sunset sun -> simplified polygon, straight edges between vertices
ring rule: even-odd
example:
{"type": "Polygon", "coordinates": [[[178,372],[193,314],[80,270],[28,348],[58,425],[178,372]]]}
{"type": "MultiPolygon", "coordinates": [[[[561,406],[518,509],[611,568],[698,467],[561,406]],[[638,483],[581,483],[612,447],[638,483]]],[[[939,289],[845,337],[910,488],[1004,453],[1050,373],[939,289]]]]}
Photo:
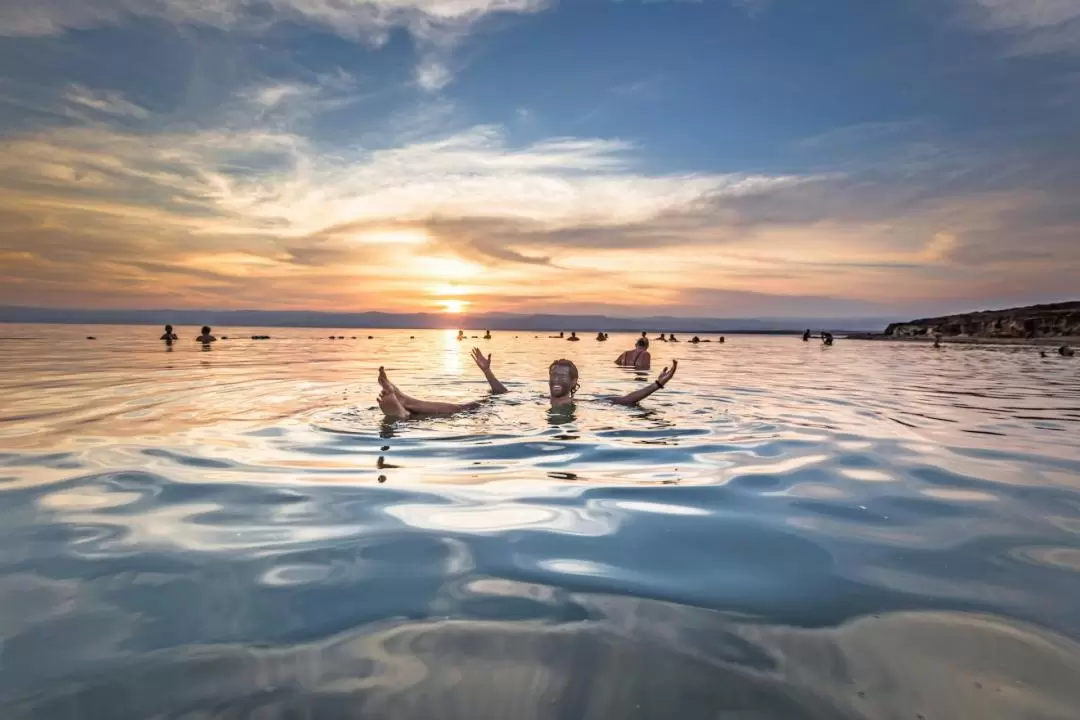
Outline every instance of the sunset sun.
{"type": "Polygon", "coordinates": [[[443,307],[443,312],[450,314],[459,314],[465,311],[470,303],[464,300],[447,299],[439,301],[443,307]]]}

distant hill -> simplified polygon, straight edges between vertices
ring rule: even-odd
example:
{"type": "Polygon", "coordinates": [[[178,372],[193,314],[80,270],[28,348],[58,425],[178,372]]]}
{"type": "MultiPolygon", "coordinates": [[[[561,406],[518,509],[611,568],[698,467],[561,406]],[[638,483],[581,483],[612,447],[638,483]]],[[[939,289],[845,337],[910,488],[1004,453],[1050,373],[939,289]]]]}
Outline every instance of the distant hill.
{"type": "Polygon", "coordinates": [[[628,332],[737,333],[800,333],[807,328],[840,332],[876,329],[889,322],[890,318],[845,318],[839,319],[795,318],[685,318],[665,316],[618,318],[599,315],[575,315],[494,313],[470,315],[454,315],[431,313],[387,313],[379,312],[341,313],[302,311],[224,310],[179,310],[67,309],[0,306],[0,323],[100,324],[203,325],[235,327],[390,328],[421,329],[455,329],[459,328],[527,331],[628,332]]]}
{"type": "Polygon", "coordinates": [[[1080,337],[1080,300],[1060,303],[984,311],[892,323],[885,330],[885,337],[913,337],[939,334],[946,337],[1005,338],[1080,337]]]}

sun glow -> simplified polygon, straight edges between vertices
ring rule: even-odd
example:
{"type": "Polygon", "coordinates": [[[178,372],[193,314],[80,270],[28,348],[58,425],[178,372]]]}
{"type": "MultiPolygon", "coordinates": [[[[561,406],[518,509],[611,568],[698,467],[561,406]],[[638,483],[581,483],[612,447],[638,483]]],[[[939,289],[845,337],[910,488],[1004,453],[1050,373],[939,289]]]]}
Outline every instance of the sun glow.
{"type": "Polygon", "coordinates": [[[469,301],[449,299],[439,301],[446,313],[451,314],[459,314],[465,311],[469,305],[469,301]]]}

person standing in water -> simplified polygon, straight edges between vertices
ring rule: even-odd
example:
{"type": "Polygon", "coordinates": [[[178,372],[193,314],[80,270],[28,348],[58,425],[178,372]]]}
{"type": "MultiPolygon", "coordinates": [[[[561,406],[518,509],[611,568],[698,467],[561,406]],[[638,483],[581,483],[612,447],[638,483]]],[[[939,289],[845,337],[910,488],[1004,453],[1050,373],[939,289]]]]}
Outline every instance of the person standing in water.
{"type": "MultiPolygon", "coordinates": [[[[445,415],[475,409],[483,402],[453,403],[419,400],[404,393],[389,380],[384,368],[380,367],[378,377],[381,390],[376,401],[386,416],[393,419],[407,419],[415,415],[445,415]]],[[[574,404],[574,396],[579,387],[577,367],[571,360],[559,359],[549,365],[549,397],[552,408],[568,407],[574,404]]],[[[666,386],[676,373],[679,361],[673,360],[670,369],[665,367],[653,383],[625,395],[604,399],[618,405],[634,405],[666,386]]],[[[491,368],[491,354],[485,356],[479,348],[474,348],[472,352],[473,359],[489,383],[492,394],[498,395],[510,392],[496,377],[491,368]]]]}
{"type": "Polygon", "coordinates": [[[171,345],[173,341],[178,340],[178,336],[173,332],[173,327],[170,323],[164,326],[164,334],[160,338],[160,340],[165,342],[167,345],[171,345]]]}
{"type": "Polygon", "coordinates": [[[196,340],[204,345],[208,345],[216,341],[218,339],[211,334],[211,329],[208,325],[201,328],[201,335],[196,340]]]}
{"type": "Polygon", "coordinates": [[[491,332],[490,330],[485,330],[485,334],[483,338],[483,339],[487,340],[491,340],[492,339],[491,332]]]}
{"type": "Polygon", "coordinates": [[[572,331],[570,337],[565,339],[568,341],[573,342],[577,342],[581,339],[577,337],[576,332],[577,331],[572,331]]]}
{"type": "Polygon", "coordinates": [[[810,329],[806,329],[802,337],[803,342],[808,342],[812,335],[810,329]]]}
{"type": "Polygon", "coordinates": [[[651,366],[651,354],[648,352],[649,342],[647,338],[640,338],[636,341],[634,350],[624,351],[615,361],[616,365],[623,367],[631,367],[640,370],[649,370],[651,366]]]}

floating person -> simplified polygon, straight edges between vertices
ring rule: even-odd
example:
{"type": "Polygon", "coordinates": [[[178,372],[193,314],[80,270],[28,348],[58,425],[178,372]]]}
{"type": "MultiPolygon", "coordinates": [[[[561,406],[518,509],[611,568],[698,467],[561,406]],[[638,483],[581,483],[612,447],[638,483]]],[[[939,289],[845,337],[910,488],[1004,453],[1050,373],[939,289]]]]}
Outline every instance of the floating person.
{"type": "Polygon", "coordinates": [[[806,329],[802,337],[803,342],[808,342],[809,340],[812,336],[811,331],[810,329],[806,329]]]}
{"type": "Polygon", "coordinates": [[[601,331],[602,332],[598,332],[596,339],[598,342],[602,342],[607,340],[606,334],[601,331]]]}
{"type": "MultiPolygon", "coordinates": [[[[384,368],[380,367],[378,378],[381,389],[377,403],[387,417],[395,419],[407,419],[414,415],[445,415],[474,409],[482,405],[483,401],[464,403],[438,402],[419,400],[404,393],[389,380],[384,368]]],[[[574,405],[579,379],[578,368],[568,359],[560,359],[550,363],[548,380],[550,405],[554,408],[567,407],[574,405]]],[[[620,397],[604,398],[617,405],[634,405],[666,386],[676,373],[679,363],[674,359],[670,368],[665,368],[653,383],[620,397]]],[[[486,356],[477,348],[473,348],[472,357],[487,379],[492,393],[496,395],[508,393],[507,388],[496,377],[491,369],[491,354],[486,356]]]]}
{"type": "Polygon", "coordinates": [[[465,336],[464,330],[459,330],[456,338],[458,341],[462,341],[466,339],[466,334],[465,336]]]}
{"type": "Polygon", "coordinates": [[[557,336],[555,335],[549,336],[549,338],[554,339],[564,339],[564,332],[561,331],[557,336]]]}
{"type": "Polygon", "coordinates": [[[679,342],[675,335],[673,333],[669,335],[668,340],[670,342],[679,342]]]}
{"type": "Polygon", "coordinates": [[[693,344],[697,344],[701,342],[701,340],[699,336],[694,336],[690,342],[693,344]]]}
{"type": "Polygon", "coordinates": [[[195,339],[204,345],[208,345],[213,342],[216,342],[217,338],[211,334],[211,329],[208,325],[201,328],[201,335],[195,339]]]}
{"type": "Polygon", "coordinates": [[[1072,357],[1075,355],[1075,351],[1067,345],[1062,345],[1058,350],[1059,355],[1066,357],[1072,357]]]}
{"type": "Polygon", "coordinates": [[[833,346],[833,337],[831,333],[825,331],[821,331],[821,336],[823,345],[828,346],[833,346]]]}
{"type": "Polygon", "coordinates": [[[165,342],[167,345],[171,345],[173,341],[178,340],[178,336],[173,331],[173,327],[170,323],[164,326],[164,334],[160,338],[160,340],[165,342]]]}
{"type": "Polygon", "coordinates": [[[666,333],[661,333],[657,339],[656,337],[657,340],[663,342],[667,342],[667,338],[665,334],[666,333]]]}
{"type": "Polygon", "coordinates": [[[726,342],[726,338],[724,336],[720,336],[718,340],[719,343],[724,343],[726,342]]]}
{"type": "Polygon", "coordinates": [[[572,331],[570,337],[565,339],[568,341],[573,342],[577,342],[581,339],[577,337],[576,332],[577,331],[572,331]]]}
{"type": "Polygon", "coordinates": [[[484,333],[483,339],[487,340],[491,340],[492,338],[490,330],[485,330],[485,335],[484,333]]]}
{"type": "Polygon", "coordinates": [[[651,366],[651,354],[648,352],[649,342],[648,338],[640,338],[636,341],[634,349],[622,353],[615,361],[616,365],[623,367],[632,367],[639,370],[649,370],[651,366]]]}
{"type": "Polygon", "coordinates": [[[1040,349],[1039,354],[1041,358],[1046,358],[1048,357],[1045,351],[1046,350],[1041,350],[1040,349]]]}

